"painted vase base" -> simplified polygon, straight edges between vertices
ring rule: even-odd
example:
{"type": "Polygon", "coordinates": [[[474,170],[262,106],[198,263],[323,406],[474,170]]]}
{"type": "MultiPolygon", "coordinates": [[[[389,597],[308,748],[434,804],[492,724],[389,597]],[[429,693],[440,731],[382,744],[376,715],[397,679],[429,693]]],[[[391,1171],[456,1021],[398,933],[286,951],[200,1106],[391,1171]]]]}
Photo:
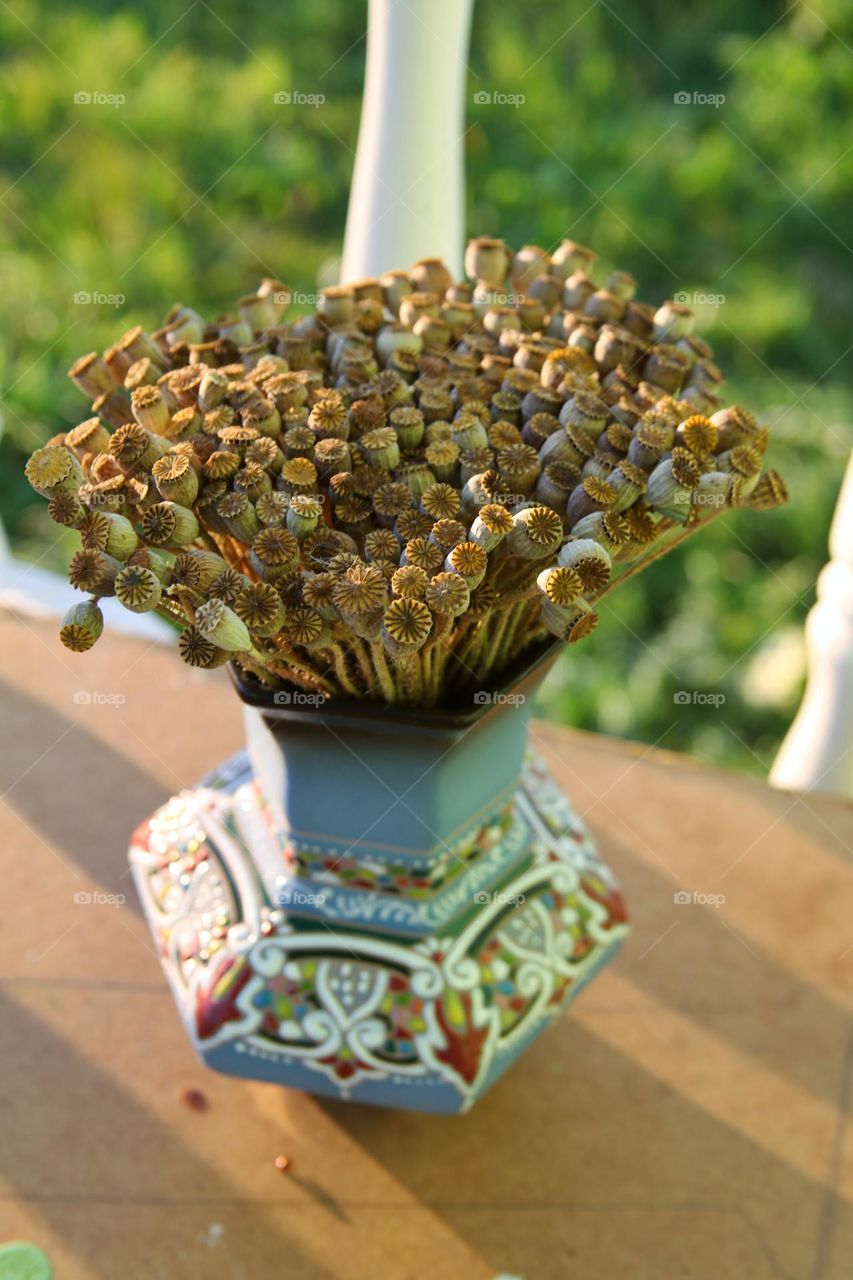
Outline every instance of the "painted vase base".
{"type": "Polygon", "coordinates": [[[224,1072],[354,1101],[439,1113],[465,1112],[617,951],[629,929],[621,893],[579,819],[537,756],[528,753],[514,803],[452,858],[440,881],[404,879],[391,868],[360,867],[356,848],[333,858],[299,860],[264,806],[243,751],[193,789],[173,798],[134,833],[129,856],[140,897],[185,1027],[203,1064],[224,1072]]]}

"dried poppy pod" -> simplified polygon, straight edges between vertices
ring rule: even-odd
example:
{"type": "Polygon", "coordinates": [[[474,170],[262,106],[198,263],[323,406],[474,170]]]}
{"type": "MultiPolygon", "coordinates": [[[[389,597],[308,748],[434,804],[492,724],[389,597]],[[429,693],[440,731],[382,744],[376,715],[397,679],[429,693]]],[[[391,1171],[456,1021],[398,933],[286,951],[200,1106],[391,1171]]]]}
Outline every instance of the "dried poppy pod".
{"type": "Polygon", "coordinates": [[[82,545],[86,549],[102,551],[122,562],[127,560],[139,546],[139,538],[131,523],[125,516],[108,510],[92,509],[87,514],[80,527],[82,545]]]}
{"type": "Polygon", "coordinates": [[[582,578],[572,567],[555,565],[541,571],[538,575],[536,581],[537,588],[550,603],[560,608],[566,608],[582,595],[585,589],[582,578]]]}
{"type": "Polygon", "coordinates": [[[566,513],[569,496],[581,479],[580,469],[572,462],[552,462],[544,466],[536,484],[534,495],[536,502],[550,507],[563,517],[566,513]]]}
{"type": "Polygon", "coordinates": [[[430,579],[425,591],[425,603],[432,612],[450,618],[458,617],[467,609],[470,597],[470,592],[466,581],[454,572],[439,572],[430,579]]]}
{"type": "Polygon", "coordinates": [[[665,302],[655,311],[653,319],[653,334],[656,342],[669,343],[674,343],[688,336],[692,331],[694,320],[694,314],[691,309],[684,305],[671,300],[665,302]]]}
{"type": "Polygon", "coordinates": [[[596,291],[596,284],[584,270],[575,270],[565,281],[562,302],[564,308],[571,311],[582,311],[587,301],[596,291]]]}
{"type": "Polygon", "coordinates": [[[231,652],[246,652],[252,648],[251,638],[245,624],[230,607],[220,599],[213,599],[207,601],[196,610],[194,625],[199,633],[218,648],[231,652]]]}
{"type": "Polygon", "coordinates": [[[68,376],[77,388],[90,400],[110,392],[116,384],[116,379],[101,356],[96,352],[90,352],[76,360],[68,371],[68,376]]]}
{"type": "Polygon", "coordinates": [[[494,286],[501,284],[507,273],[511,258],[510,251],[502,240],[485,237],[478,237],[468,242],[464,257],[465,272],[470,279],[494,286]]]}
{"type": "Polygon", "coordinates": [[[115,593],[120,603],[131,612],[138,613],[150,612],[156,608],[162,596],[162,586],[156,574],[150,569],[137,565],[126,565],[115,578],[115,593]]]}
{"type": "Polygon", "coordinates": [[[533,506],[517,512],[513,518],[513,527],[507,538],[507,548],[510,554],[531,560],[543,559],[554,554],[560,546],[564,536],[562,521],[556,513],[546,506],[533,506]]]}
{"type": "Polygon", "coordinates": [[[580,577],[584,593],[593,593],[601,590],[608,584],[611,574],[612,558],[608,549],[598,540],[574,536],[564,544],[558,555],[558,566],[572,568],[580,577]]]}
{"type": "Polygon", "coordinates": [[[72,606],[64,614],[60,631],[60,639],[62,644],[71,651],[80,653],[88,651],[97,641],[102,633],[104,622],[103,615],[95,600],[89,600],[72,606]]]}
{"type": "Polygon", "coordinates": [[[231,660],[233,654],[225,649],[219,648],[194,625],[188,625],[181,633],[178,640],[178,648],[182,660],[190,666],[205,669],[213,669],[231,660]]]}
{"type": "Polygon", "coordinates": [[[436,293],[442,298],[453,282],[451,274],[441,259],[433,257],[420,259],[414,263],[410,270],[410,274],[415,291],[436,293]]]}
{"type": "Polygon", "coordinates": [[[563,239],[560,244],[551,256],[551,270],[564,279],[579,270],[590,270],[598,256],[590,249],[570,239],[563,239]]]}
{"type": "Polygon", "coordinates": [[[671,457],[661,461],[649,475],[646,498],[650,506],[668,518],[684,524],[690,515],[692,504],[692,490],[697,487],[701,477],[699,470],[694,461],[691,469],[685,464],[681,466],[671,457]],[[683,483],[689,479],[693,480],[691,484],[683,483]]]}
{"type": "Polygon", "coordinates": [[[368,563],[375,562],[381,562],[398,564],[402,550],[401,543],[391,529],[373,529],[364,539],[364,556],[368,563]]]}
{"type": "Polygon", "coordinates": [[[465,540],[467,532],[465,524],[452,517],[437,518],[428,535],[429,540],[434,543],[446,553],[465,540]]]}
{"type": "Polygon", "coordinates": [[[65,436],[65,446],[73,451],[77,458],[82,461],[88,453],[96,455],[107,450],[109,445],[110,435],[98,417],[93,417],[72,428],[65,436]]]}
{"type": "Polygon", "coordinates": [[[607,419],[607,407],[597,394],[591,391],[579,390],[563,403],[558,419],[565,428],[575,427],[591,445],[594,444],[607,419]]]}
{"type": "Polygon", "coordinates": [[[100,550],[81,549],[75,554],[70,563],[68,573],[69,581],[73,587],[96,597],[115,595],[115,579],[123,567],[120,561],[100,550]]]}
{"type": "Polygon", "coordinates": [[[433,624],[433,617],[429,607],[423,600],[399,595],[389,603],[383,614],[381,629],[382,642],[387,650],[396,657],[416,652],[423,647],[429,637],[433,624]]]}
{"type": "Polygon", "coordinates": [[[131,392],[131,411],[135,420],[140,426],[157,435],[167,435],[171,417],[170,408],[165,395],[159,385],[142,385],[131,392]]]}
{"type": "Polygon", "coordinates": [[[234,603],[234,611],[254,636],[261,638],[272,637],[280,632],[285,622],[285,609],[278,591],[272,584],[262,582],[248,584],[242,588],[234,603]]]}
{"type": "Polygon", "coordinates": [[[285,517],[287,529],[300,541],[316,529],[323,514],[324,506],[322,497],[318,494],[294,494],[290,500],[285,517]]]}
{"type": "MultiPolygon", "coordinates": [[[[174,584],[188,587],[192,591],[205,595],[213,583],[228,567],[226,561],[216,553],[196,548],[191,548],[180,553],[174,561],[169,580],[170,585],[174,584]]],[[[156,573],[156,566],[146,566],[152,568],[156,573]]]]}
{"type": "Polygon", "coordinates": [[[479,511],[472,523],[469,533],[470,540],[488,552],[492,550],[509,535],[513,528],[513,517],[508,508],[500,503],[489,501],[480,507],[479,511]]]}
{"type": "Polygon", "coordinates": [[[267,527],[259,531],[251,543],[250,563],[255,573],[264,581],[276,581],[286,576],[298,566],[300,556],[298,539],[290,530],[279,527],[267,527]]]}
{"type": "Polygon", "coordinates": [[[612,508],[616,513],[623,513],[640,497],[646,493],[648,481],[648,476],[645,470],[631,463],[626,459],[622,459],[618,465],[607,475],[607,484],[616,495],[612,508]]]}
{"type": "Polygon", "coordinates": [[[399,314],[399,306],[402,298],[414,291],[412,279],[407,272],[400,270],[385,272],[380,278],[379,282],[382,293],[382,299],[386,308],[395,316],[399,314]]]}
{"type": "Polygon", "coordinates": [[[76,493],[85,478],[79,462],[72,451],[60,445],[49,445],[35,451],[29,459],[25,467],[25,475],[32,488],[42,496],[49,498],[59,493],[76,493]]]}
{"type": "Polygon", "coordinates": [[[471,540],[464,540],[457,543],[449,552],[445,561],[445,571],[459,574],[465,581],[469,589],[473,591],[484,579],[488,566],[488,553],[478,542],[471,540]]]}
{"type": "Polygon", "coordinates": [[[618,491],[606,481],[594,476],[588,476],[583,479],[571,493],[567,503],[566,518],[569,527],[576,525],[579,520],[595,511],[609,510],[615,507],[618,491]]]}
{"type": "Polygon", "coordinates": [[[191,507],[198,494],[199,482],[196,472],[187,456],[179,454],[167,454],[157,460],[152,469],[152,476],[162,497],[186,507],[191,507]]]}
{"type": "Polygon", "coordinates": [[[87,509],[75,494],[61,491],[51,496],[48,506],[48,513],[51,520],[64,527],[80,529],[86,518],[87,509]]]}
{"type": "Polygon", "coordinates": [[[429,541],[428,536],[416,535],[406,541],[401,557],[401,565],[414,565],[430,575],[438,571],[444,563],[444,553],[440,547],[429,541]]]}
{"type": "Polygon", "coordinates": [[[142,519],[142,533],[144,540],[154,546],[163,546],[169,549],[177,549],[192,543],[199,534],[199,526],[197,518],[191,509],[170,501],[161,501],[148,507],[142,519]]]}

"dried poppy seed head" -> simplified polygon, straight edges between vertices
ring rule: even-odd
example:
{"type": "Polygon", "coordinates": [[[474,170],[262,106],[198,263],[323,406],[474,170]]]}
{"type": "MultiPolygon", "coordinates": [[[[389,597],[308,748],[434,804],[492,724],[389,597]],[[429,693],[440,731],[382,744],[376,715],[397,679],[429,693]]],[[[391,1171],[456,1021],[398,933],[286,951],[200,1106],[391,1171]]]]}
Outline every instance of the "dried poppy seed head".
{"type": "Polygon", "coordinates": [[[117,576],[115,582],[115,593],[121,604],[130,611],[136,613],[148,612],[156,607],[160,601],[162,592],[160,581],[152,570],[139,566],[125,566],[117,576]]]}
{"type": "Polygon", "coordinates": [[[459,543],[452,548],[446,560],[446,568],[464,578],[470,589],[476,588],[482,580],[488,566],[488,555],[482,546],[475,542],[466,540],[459,543]]]}
{"type": "Polygon", "coordinates": [[[316,646],[326,635],[326,625],[320,613],[307,605],[299,605],[288,612],[285,622],[285,631],[288,637],[293,643],[308,647],[316,646]]]}
{"type": "Polygon", "coordinates": [[[155,546],[163,545],[175,548],[187,545],[197,537],[199,532],[198,522],[192,510],[170,501],[164,501],[152,505],[146,511],[142,520],[142,528],[145,541],[155,546]]]}
{"type": "Polygon", "coordinates": [[[611,569],[611,557],[607,550],[593,539],[573,538],[562,547],[558,557],[558,565],[572,568],[580,577],[585,593],[595,592],[606,586],[610,579],[611,569]]]}
{"type": "Polygon", "coordinates": [[[406,484],[398,482],[391,482],[383,485],[375,491],[372,498],[373,508],[380,519],[393,521],[404,512],[413,508],[415,504],[415,499],[411,490],[406,484]]]}
{"type": "Polygon", "coordinates": [[[74,652],[86,652],[93,646],[102,634],[104,621],[102,612],[93,599],[85,602],[76,604],[69,609],[64,616],[60,632],[60,640],[64,646],[74,652]]]}
{"type": "Polygon", "coordinates": [[[148,432],[137,423],[128,423],[118,428],[110,439],[109,452],[123,469],[129,471],[136,468],[149,469],[159,456],[159,451],[155,448],[148,432]]]}
{"type": "Polygon", "coordinates": [[[425,593],[425,602],[434,612],[452,617],[459,616],[468,607],[470,592],[466,581],[456,573],[442,572],[435,575],[428,584],[425,593]]]}
{"type": "Polygon", "coordinates": [[[211,598],[220,600],[233,607],[242,589],[250,580],[236,570],[229,568],[220,573],[209,586],[208,593],[211,598]]]}
{"type": "Polygon", "coordinates": [[[577,570],[569,566],[555,566],[544,570],[537,576],[537,585],[551,603],[561,607],[566,607],[575,601],[584,592],[584,585],[580,575],[577,570]]]}
{"type": "Polygon", "coordinates": [[[393,470],[400,463],[400,445],[394,427],[376,427],[364,433],[358,443],[364,457],[368,463],[380,467],[385,471],[393,470]]]}
{"type": "Polygon", "coordinates": [[[72,528],[80,528],[86,517],[86,509],[73,493],[60,491],[51,496],[48,507],[48,513],[52,521],[65,527],[72,528]]]}
{"type": "Polygon", "coordinates": [[[297,539],[289,530],[278,527],[271,527],[260,530],[252,542],[252,559],[257,562],[264,573],[270,572],[277,574],[297,564],[299,560],[299,544],[297,539]]]}
{"type": "Polygon", "coordinates": [[[426,492],[421,496],[420,503],[421,509],[435,520],[450,520],[458,514],[461,504],[459,491],[449,484],[438,483],[429,486],[426,492]]]}
{"type": "Polygon", "coordinates": [[[248,651],[251,647],[251,639],[245,625],[233,610],[220,599],[215,598],[207,601],[196,610],[195,625],[202,635],[218,647],[231,652],[248,651]]]}
{"type": "Polygon", "coordinates": [[[547,506],[536,506],[520,510],[513,518],[513,528],[507,539],[507,545],[511,553],[527,559],[540,559],[552,554],[559,548],[563,538],[563,525],[559,515],[547,506]]]}
{"type": "Polygon", "coordinates": [[[777,471],[771,467],[760,479],[748,497],[748,504],[755,509],[764,510],[772,509],[786,503],[789,497],[787,488],[784,481],[777,471]]]}
{"type": "Polygon", "coordinates": [[[270,583],[249,583],[244,587],[235,601],[234,608],[237,615],[251,631],[261,636],[270,636],[276,634],[282,627],[286,616],[279,592],[270,583]]]}
{"type": "Polygon", "coordinates": [[[365,556],[368,561],[391,561],[395,563],[399,560],[401,549],[400,543],[392,531],[387,529],[377,529],[368,534],[365,539],[364,546],[365,556]]]}
{"type": "Polygon", "coordinates": [[[199,668],[209,668],[219,665],[221,661],[229,659],[230,655],[227,651],[219,649],[215,644],[200,632],[196,626],[188,625],[181,633],[178,640],[178,648],[182,660],[191,666],[199,668]]]}
{"type": "Polygon", "coordinates": [[[281,492],[267,492],[259,496],[255,505],[255,513],[261,525],[266,527],[279,526],[285,522],[290,501],[289,497],[281,492]]]}
{"type": "Polygon", "coordinates": [[[290,501],[286,517],[287,527],[292,534],[301,539],[316,528],[323,513],[323,502],[318,494],[295,494],[290,501]]]}
{"type": "Polygon", "coordinates": [[[428,538],[446,552],[458,544],[464,541],[467,535],[465,525],[456,519],[448,518],[439,518],[433,525],[428,538]]]}
{"type": "Polygon", "coordinates": [[[714,452],[717,444],[718,430],[715,424],[706,416],[699,414],[694,414],[681,423],[677,431],[677,436],[692,453],[702,455],[714,452]]]}
{"type": "Polygon", "coordinates": [[[348,434],[347,423],[347,411],[342,399],[337,395],[329,394],[323,396],[316,402],[311,410],[307,420],[310,427],[319,436],[345,439],[348,434]]]}
{"type": "Polygon", "coordinates": [[[102,551],[81,549],[75,554],[70,563],[68,572],[69,580],[72,586],[95,596],[115,595],[115,578],[122,568],[121,563],[102,551]]]}
{"type": "Polygon", "coordinates": [[[408,564],[397,569],[393,575],[391,581],[392,592],[405,599],[422,599],[429,581],[428,575],[424,569],[414,564],[408,564]]]}
{"type": "Polygon", "coordinates": [[[75,493],[84,480],[83,472],[78,461],[72,452],[60,445],[49,445],[33,452],[25,467],[25,475],[33,489],[42,496],[50,497],[59,492],[68,492],[75,493]]]}
{"type": "Polygon", "coordinates": [[[381,607],[387,595],[386,578],[377,566],[356,562],[338,580],[334,589],[334,602],[344,612],[357,615],[371,613],[381,607]]]}
{"type": "Polygon", "coordinates": [[[210,479],[228,479],[238,471],[240,466],[240,456],[231,450],[215,450],[207,459],[203,466],[204,475],[210,479]]]}
{"type": "Polygon", "coordinates": [[[592,634],[598,625],[599,615],[593,611],[581,613],[572,621],[567,626],[564,637],[569,644],[576,643],[592,634]]]}
{"type": "Polygon", "coordinates": [[[164,455],[155,462],[152,469],[152,475],[156,485],[163,498],[187,507],[191,506],[197,496],[199,487],[198,476],[187,453],[176,452],[164,455]]]}
{"type": "Polygon", "coordinates": [[[428,574],[435,573],[443,563],[444,554],[440,547],[421,536],[416,536],[406,543],[402,559],[404,564],[412,564],[421,568],[428,574]]]}
{"type": "Polygon", "coordinates": [[[676,446],[672,452],[672,474],[677,483],[688,489],[694,489],[698,484],[702,473],[698,463],[691,452],[687,449],[676,446]]]}
{"type": "Polygon", "coordinates": [[[310,458],[296,457],[284,462],[281,472],[281,479],[287,487],[293,490],[308,493],[316,493],[317,483],[317,470],[310,458]]]}
{"type": "Polygon", "coordinates": [[[433,620],[429,607],[420,599],[397,596],[388,606],[383,616],[383,635],[388,637],[392,643],[392,648],[397,647],[404,651],[413,652],[422,647],[430,634],[433,620]]]}

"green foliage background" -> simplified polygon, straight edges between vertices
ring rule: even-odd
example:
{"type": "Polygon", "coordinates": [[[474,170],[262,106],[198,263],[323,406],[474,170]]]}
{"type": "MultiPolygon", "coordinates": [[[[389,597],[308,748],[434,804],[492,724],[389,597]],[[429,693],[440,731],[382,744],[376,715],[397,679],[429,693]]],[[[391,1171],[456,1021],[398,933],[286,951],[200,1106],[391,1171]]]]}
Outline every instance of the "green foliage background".
{"type": "MultiPolygon", "coordinates": [[[[775,426],[771,459],[788,477],[793,502],[780,513],[738,513],[613,596],[594,641],[566,656],[546,688],[545,713],[570,723],[615,732],[760,772],[771,759],[802,692],[801,628],[825,554],[828,525],[851,440],[846,415],[851,322],[853,12],[845,0],[678,5],[672,0],[593,2],[477,0],[471,51],[466,135],[469,230],[551,247],[568,234],[639,277],[641,296],[655,301],[682,291],[724,296],[722,304],[700,307],[701,327],[729,376],[728,393],[775,426]],[[725,695],[724,706],[673,702],[678,689],[725,695]],[[474,102],[478,90],[525,95],[518,107],[474,102]],[[726,95],[719,106],[691,100],[693,93],[726,95]]],[[[28,451],[80,417],[84,406],[63,374],[75,355],[110,341],[133,321],[154,327],[174,298],[214,313],[266,273],[310,293],[322,264],[340,250],[362,90],[366,5],[333,0],[266,5],[228,0],[171,7],[145,0],[120,10],[106,1],[19,0],[0,7],[2,146],[0,157],[2,423],[0,486],[4,522],[21,554],[59,568],[69,552],[19,474],[28,451]],[[326,95],[321,108],[275,106],[272,95],[283,88],[326,95]],[[79,290],[125,295],[122,307],[74,304],[79,290]],[[125,94],[121,107],[74,104],[79,91],[125,94]]]]}

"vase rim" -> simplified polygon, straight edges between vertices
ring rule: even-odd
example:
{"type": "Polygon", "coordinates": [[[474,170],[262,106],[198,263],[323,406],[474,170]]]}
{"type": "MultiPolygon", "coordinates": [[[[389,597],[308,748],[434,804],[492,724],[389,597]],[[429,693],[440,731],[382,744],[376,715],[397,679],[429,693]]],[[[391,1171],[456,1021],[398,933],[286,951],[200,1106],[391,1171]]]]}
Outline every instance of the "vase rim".
{"type": "Polygon", "coordinates": [[[367,700],[327,698],[314,705],[305,704],[305,692],[290,684],[279,690],[268,689],[230,663],[227,668],[235,690],[244,704],[260,711],[266,720],[324,723],[331,722],[371,725],[385,724],[412,728],[456,731],[473,725],[511,707],[509,695],[518,693],[543,677],[556,659],[561,646],[557,639],[550,639],[537,646],[506,670],[500,682],[478,691],[481,700],[464,705],[426,709],[384,704],[367,700]]]}

